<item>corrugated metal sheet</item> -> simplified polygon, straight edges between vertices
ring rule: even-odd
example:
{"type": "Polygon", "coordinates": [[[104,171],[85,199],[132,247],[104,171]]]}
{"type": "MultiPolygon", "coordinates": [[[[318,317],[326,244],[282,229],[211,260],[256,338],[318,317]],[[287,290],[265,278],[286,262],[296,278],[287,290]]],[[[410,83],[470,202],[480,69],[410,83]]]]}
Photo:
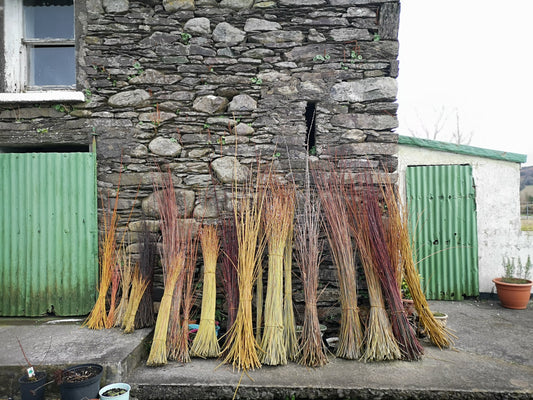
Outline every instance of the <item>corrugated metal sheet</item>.
{"type": "Polygon", "coordinates": [[[422,284],[429,299],[462,300],[464,296],[479,296],[478,259],[477,226],[475,202],[475,189],[470,165],[442,165],[440,166],[424,166],[408,167],[406,172],[407,190],[407,197],[410,219],[410,229],[418,262],[418,269],[423,278],[422,284]]]}
{"type": "Polygon", "coordinates": [[[0,155],[0,316],[36,316],[52,310],[58,315],[81,315],[90,312],[95,300],[98,269],[96,182],[95,153],[12,153],[0,155]]]}

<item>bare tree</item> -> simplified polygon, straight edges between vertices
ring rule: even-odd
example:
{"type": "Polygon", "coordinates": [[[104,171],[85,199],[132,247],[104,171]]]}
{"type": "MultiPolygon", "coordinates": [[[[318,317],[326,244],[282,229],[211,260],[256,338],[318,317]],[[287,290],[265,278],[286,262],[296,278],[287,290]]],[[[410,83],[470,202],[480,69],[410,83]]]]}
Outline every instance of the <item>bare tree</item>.
{"type": "Polygon", "coordinates": [[[469,145],[474,135],[474,131],[465,132],[461,125],[460,114],[457,108],[450,110],[443,106],[439,109],[434,109],[434,117],[428,116],[427,114],[422,117],[419,112],[416,112],[418,122],[416,128],[407,127],[407,131],[414,137],[436,140],[447,141],[458,144],[462,144],[469,145]],[[451,117],[455,119],[455,124],[450,121],[451,117]]]}

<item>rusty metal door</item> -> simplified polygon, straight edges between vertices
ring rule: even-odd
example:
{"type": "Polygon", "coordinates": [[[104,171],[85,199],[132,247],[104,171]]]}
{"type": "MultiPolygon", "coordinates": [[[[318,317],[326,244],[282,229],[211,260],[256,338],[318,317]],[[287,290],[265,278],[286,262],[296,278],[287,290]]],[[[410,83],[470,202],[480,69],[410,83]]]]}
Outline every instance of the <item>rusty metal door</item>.
{"type": "Polygon", "coordinates": [[[411,166],[407,168],[406,177],[407,202],[409,211],[410,229],[417,261],[417,266],[422,278],[422,284],[428,299],[461,300],[466,296],[479,296],[478,257],[477,224],[476,214],[475,189],[471,165],[440,165],[436,166],[411,166]]]}
{"type": "Polygon", "coordinates": [[[61,315],[83,315],[90,311],[95,301],[98,272],[97,212],[96,193],[96,157],[94,153],[7,153],[0,156],[0,316],[36,316],[51,312],[61,315]]]}

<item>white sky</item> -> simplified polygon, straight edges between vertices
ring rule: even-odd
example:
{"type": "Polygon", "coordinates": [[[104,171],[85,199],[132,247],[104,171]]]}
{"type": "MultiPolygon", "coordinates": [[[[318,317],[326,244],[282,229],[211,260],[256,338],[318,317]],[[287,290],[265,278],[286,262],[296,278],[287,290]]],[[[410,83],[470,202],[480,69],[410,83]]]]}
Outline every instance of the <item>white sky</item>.
{"type": "Polygon", "coordinates": [[[501,2],[490,0],[401,0],[400,33],[399,116],[400,126],[397,130],[398,134],[409,135],[422,127],[431,128],[443,108],[450,124],[437,140],[449,141],[456,122],[455,109],[459,113],[461,132],[474,134],[469,145],[527,155],[529,160],[523,165],[533,165],[533,38],[531,31],[533,8],[533,0],[508,0],[501,2]]]}

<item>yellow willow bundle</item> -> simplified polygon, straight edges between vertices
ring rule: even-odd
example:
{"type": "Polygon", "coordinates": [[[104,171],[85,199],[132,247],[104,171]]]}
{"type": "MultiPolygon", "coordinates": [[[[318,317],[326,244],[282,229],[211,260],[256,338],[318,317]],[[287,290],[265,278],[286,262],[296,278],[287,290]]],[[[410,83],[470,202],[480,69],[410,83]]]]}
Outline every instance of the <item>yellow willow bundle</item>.
{"type": "Polygon", "coordinates": [[[124,333],[128,334],[134,332],[135,318],[139,304],[149,283],[148,280],[144,280],[140,272],[139,268],[136,268],[132,279],[132,283],[127,310],[123,321],[122,328],[124,329],[124,333]]]}
{"type": "Polygon", "coordinates": [[[264,295],[264,287],[263,280],[264,272],[262,264],[257,265],[256,293],[256,326],[255,335],[257,343],[261,342],[263,322],[263,317],[264,295]]]}
{"type": "MultiPolygon", "coordinates": [[[[261,367],[257,352],[258,345],[253,332],[252,299],[254,282],[257,278],[258,266],[261,261],[261,256],[265,246],[265,241],[261,231],[261,219],[263,207],[263,195],[261,191],[253,188],[253,182],[248,180],[240,197],[235,188],[234,193],[234,207],[237,238],[239,246],[237,271],[238,269],[239,303],[236,319],[229,331],[226,343],[223,352],[225,356],[224,362],[233,364],[233,368],[245,370],[253,369],[261,367]]],[[[258,183],[260,175],[258,171],[257,178],[258,183]]]]}
{"type": "Polygon", "coordinates": [[[440,348],[448,347],[454,343],[453,340],[454,335],[445,327],[436,320],[430,309],[421,285],[418,271],[415,264],[411,241],[408,229],[408,214],[389,179],[384,182],[384,196],[389,213],[390,226],[394,232],[391,236],[395,236],[401,261],[400,266],[401,272],[399,275],[405,279],[415,306],[419,319],[419,323],[426,332],[431,341],[440,348]]]}
{"type": "Polygon", "coordinates": [[[90,314],[83,325],[91,329],[102,329],[106,327],[107,323],[106,298],[112,278],[117,259],[117,246],[116,236],[118,217],[117,209],[119,190],[117,189],[115,200],[115,204],[111,215],[109,215],[109,207],[103,207],[103,219],[104,227],[103,238],[100,244],[100,283],[98,291],[98,297],[94,306],[90,314]]]}
{"type": "Polygon", "coordinates": [[[220,245],[218,236],[216,226],[205,226],[202,231],[200,238],[204,264],[204,275],[203,290],[200,321],[199,327],[191,347],[191,355],[205,358],[210,357],[217,357],[220,353],[220,347],[217,339],[215,322],[216,300],[216,268],[220,245]]]}
{"type": "Polygon", "coordinates": [[[179,276],[182,272],[185,261],[184,253],[178,253],[175,268],[170,268],[166,276],[164,292],[161,300],[158,314],[150,353],[146,363],[147,366],[159,366],[167,364],[167,348],[166,344],[169,321],[174,289],[175,289],[179,276]]]}
{"type": "Polygon", "coordinates": [[[297,359],[299,351],[298,339],[296,333],[296,328],[292,297],[292,269],[293,247],[294,226],[295,204],[295,189],[292,185],[287,189],[289,197],[287,205],[287,220],[288,228],[286,244],[284,251],[284,282],[283,323],[284,327],[283,336],[288,359],[294,361],[297,359]]]}
{"type": "Polygon", "coordinates": [[[119,304],[116,309],[115,316],[115,320],[114,327],[121,327],[125,316],[128,305],[130,289],[132,279],[133,275],[133,269],[131,263],[131,254],[126,255],[126,253],[123,248],[122,251],[120,251],[118,263],[121,271],[121,298],[119,304]]]}
{"type": "Polygon", "coordinates": [[[288,231],[290,227],[288,219],[293,216],[288,205],[287,193],[281,187],[274,183],[266,203],[265,210],[266,239],[268,244],[268,276],[264,318],[264,331],[261,343],[262,352],[260,358],[262,363],[270,365],[287,365],[287,353],[283,335],[284,331],[283,318],[283,299],[284,251],[287,244],[288,231]]]}

